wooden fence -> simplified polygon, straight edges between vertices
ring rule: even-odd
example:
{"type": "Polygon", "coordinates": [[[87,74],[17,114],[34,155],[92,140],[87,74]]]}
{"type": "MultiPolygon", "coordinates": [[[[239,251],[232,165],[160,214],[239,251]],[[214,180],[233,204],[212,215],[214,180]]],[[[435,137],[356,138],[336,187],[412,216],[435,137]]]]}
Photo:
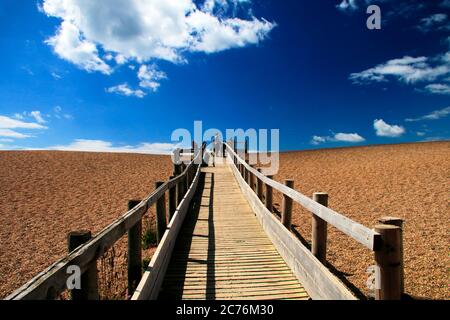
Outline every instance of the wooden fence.
{"type": "Polygon", "coordinates": [[[244,152],[240,152],[243,157],[238,154],[236,138],[233,143],[225,143],[222,151],[229,159],[234,174],[240,185],[241,189],[254,210],[264,229],[286,262],[313,299],[354,299],[353,294],[323,265],[326,261],[327,229],[328,224],[338,229],[364,246],[374,252],[375,262],[375,298],[383,300],[400,299],[403,293],[403,259],[402,236],[402,219],[386,217],[379,221],[383,224],[376,225],[374,229],[368,228],[328,208],[328,195],[324,193],[315,193],[312,199],[293,189],[295,181],[287,180],[284,185],[263,174],[260,170],[249,164],[248,156],[248,145],[246,141],[244,152]],[[312,213],[312,247],[311,253],[291,232],[292,202],[296,202],[312,213]],[[273,214],[273,188],[283,195],[281,222],[273,214]]]}
{"type": "MultiPolygon", "coordinates": [[[[167,182],[157,184],[156,190],[143,200],[139,201],[129,201],[129,211],[109,225],[94,237],[90,239],[90,234],[80,233],[70,233],[69,238],[69,248],[71,252],[65,257],[50,266],[14,292],[5,298],[9,300],[29,300],[54,299],[67,288],[66,282],[69,276],[68,269],[72,266],[80,267],[82,288],[72,290],[72,299],[99,299],[96,261],[126,233],[128,233],[128,296],[132,295],[141,279],[142,273],[141,243],[142,239],[142,218],[150,206],[156,203],[157,219],[157,238],[159,245],[155,256],[159,257],[161,251],[165,251],[168,243],[166,228],[172,229],[175,224],[178,229],[181,220],[179,216],[184,216],[195,191],[206,145],[204,142],[200,148],[194,148],[192,158],[188,165],[181,163],[175,165],[174,176],[167,182]],[[168,206],[169,222],[168,227],[166,220],[166,203],[165,196],[167,192],[169,196],[168,206]]],[[[152,259],[149,267],[157,269],[159,260],[152,259]]]]}

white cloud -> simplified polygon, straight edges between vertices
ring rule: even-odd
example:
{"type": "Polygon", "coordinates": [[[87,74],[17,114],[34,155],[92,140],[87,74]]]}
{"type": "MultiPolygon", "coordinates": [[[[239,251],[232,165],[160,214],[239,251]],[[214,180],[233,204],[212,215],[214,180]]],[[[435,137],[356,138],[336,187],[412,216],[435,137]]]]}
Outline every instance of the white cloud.
{"type": "MultiPolygon", "coordinates": [[[[63,20],[56,34],[46,41],[60,57],[69,61],[88,71],[98,71],[109,75],[112,71],[111,67],[99,57],[99,51],[103,51],[105,56],[110,53],[119,64],[134,60],[141,64],[154,59],[159,59],[177,63],[186,61],[182,53],[199,51],[209,53],[258,43],[265,39],[275,24],[252,16],[247,20],[225,16],[223,12],[217,15],[205,7],[199,8],[193,0],[178,0],[174,1],[160,0],[109,0],[106,6],[102,1],[80,0],[44,0],[41,8],[48,15],[63,20]]],[[[249,1],[233,0],[233,3],[249,1]]],[[[227,1],[219,0],[222,4],[227,1]]]]}
{"type": "Polygon", "coordinates": [[[88,72],[97,71],[107,74],[111,74],[112,70],[102,59],[98,57],[98,51],[96,45],[92,42],[85,39],[80,32],[80,31],[71,21],[63,21],[60,26],[56,35],[46,40],[46,43],[52,46],[56,54],[61,58],[71,62],[88,72]]]}
{"type": "Polygon", "coordinates": [[[351,142],[355,143],[365,141],[365,139],[358,134],[356,133],[336,133],[334,137],[335,141],[351,142]]]}
{"type": "Polygon", "coordinates": [[[430,84],[425,87],[425,90],[435,94],[443,94],[447,95],[450,94],[450,86],[446,84],[436,83],[434,84],[430,84]]]}
{"type": "Polygon", "coordinates": [[[390,125],[381,119],[377,119],[375,120],[374,121],[374,129],[376,130],[376,134],[377,136],[386,137],[398,137],[404,134],[406,132],[405,131],[404,127],[396,125],[390,125]]]}
{"type": "Polygon", "coordinates": [[[74,119],[73,118],[72,114],[62,113],[62,108],[59,106],[55,106],[53,109],[53,116],[58,119],[64,118],[68,120],[74,119]]]}
{"type": "Polygon", "coordinates": [[[0,129],[47,129],[47,127],[37,123],[25,122],[21,120],[11,118],[6,116],[1,116],[0,114],[0,129]]]}
{"type": "Polygon", "coordinates": [[[363,137],[356,133],[337,133],[332,136],[314,136],[312,137],[311,144],[316,145],[327,142],[344,142],[357,143],[365,141],[363,137]]]}
{"type": "Polygon", "coordinates": [[[36,121],[38,123],[42,124],[46,123],[46,119],[45,121],[40,111],[31,111],[29,114],[29,116],[33,117],[36,121]]]}
{"type": "Polygon", "coordinates": [[[133,89],[129,87],[127,83],[123,83],[112,87],[107,88],[106,91],[109,93],[114,93],[127,96],[134,96],[139,98],[143,98],[146,94],[142,90],[138,89],[133,89]]]}
{"type": "Polygon", "coordinates": [[[449,114],[450,116],[450,107],[447,107],[442,109],[433,111],[430,113],[426,115],[422,116],[418,118],[411,118],[405,119],[405,121],[410,122],[412,122],[424,120],[436,120],[447,117],[449,114]]]}
{"type": "Polygon", "coordinates": [[[133,153],[154,154],[171,154],[177,146],[176,144],[168,143],[141,143],[135,146],[130,145],[120,146],[115,145],[109,141],[100,140],[76,139],[71,143],[67,145],[61,145],[45,148],[50,150],[71,151],[103,152],[133,153]]]}
{"type": "Polygon", "coordinates": [[[413,83],[421,81],[432,81],[436,79],[450,74],[450,62],[446,53],[445,55],[431,59],[423,56],[421,57],[414,57],[406,56],[402,58],[390,60],[384,63],[358,73],[354,73],[350,74],[349,79],[358,84],[373,82],[378,82],[387,81],[389,77],[397,78],[397,79],[406,83],[413,83]],[[430,65],[430,60],[435,61],[435,66],[430,65]]]}
{"type": "Polygon", "coordinates": [[[358,9],[358,4],[357,6],[356,0],[342,0],[340,4],[336,5],[337,8],[342,11],[353,11],[357,9],[358,9]]]}
{"type": "Polygon", "coordinates": [[[24,117],[20,114],[15,114],[16,119],[11,118],[6,116],[0,116],[0,137],[4,137],[7,139],[22,139],[32,137],[31,135],[22,133],[17,131],[17,129],[26,129],[31,130],[46,129],[48,128],[42,125],[43,124],[21,121],[24,117]]]}
{"type": "Polygon", "coordinates": [[[167,77],[165,73],[161,71],[159,71],[155,65],[141,65],[138,72],[138,78],[140,81],[139,85],[144,88],[147,88],[153,91],[155,91],[159,88],[160,84],[159,81],[163,79],[166,79],[167,77]]]}
{"type": "Polygon", "coordinates": [[[436,28],[437,30],[441,29],[441,30],[446,27],[442,25],[447,19],[447,15],[442,13],[437,13],[425,18],[421,19],[419,26],[418,24],[418,29],[424,32],[427,32],[432,30],[436,28]]]}
{"type": "Polygon", "coordinates": [[[51,72],[52,77],[56,80],[60,80],[62,77],[58,74],[55,72],[51,72]]]}
{"type": "Polygon", "coordinates": [[[0,127],[0,137],[4,137],[11,138],[20,139],[32,137],[32,136],[25,134],[20,133],[16,131],[9,129],[1,129],[0,127]]]}

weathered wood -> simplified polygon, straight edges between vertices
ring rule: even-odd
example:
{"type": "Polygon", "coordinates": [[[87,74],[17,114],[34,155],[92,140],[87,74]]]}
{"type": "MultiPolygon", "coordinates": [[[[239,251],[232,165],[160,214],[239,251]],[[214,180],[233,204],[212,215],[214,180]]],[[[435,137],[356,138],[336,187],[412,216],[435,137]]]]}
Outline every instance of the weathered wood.
{"type": "Polygon", "coordinates": [[[401,231],[400,227],[389,225],[380,224],[375,226],[375,230],[381,235],[381,248],[375,252],[376,272],[376,289],[375,291],[377,300],[400,300],[402,295],[401,284],[401,268],[402,264],[401,259],[401,231]]]}
{"type": "MultiPolygon", "coordinates": [[[[159,244],[167,227],[166,212],[166,203],[165,194],[162,194],[160,198],[157,200],[156,205],[156,231],[157,243],[159,244]]],[[[156,182],[156,189],[157,189],[165,183],[162,182],[156,182]]]]}
{"type": "MultiPolygon", "coordinates": [[[[327,223],[322,219],[316,215],[312,214],[312,233],[311,240],[312,238],[311,250],[314,256],[320,261],[324,264],[326,264],[327,239],[327,223]]],[[[328,206],[328,193],[313,193],[313,200],[317,202],[326,207],[328,206]]]]}
{"type": "MultiPolygon", "coordinates": [[[[273,190],[271,186],[267,184],[265,184],[265,205],[267,209],[271,212],[273,212],[273,190]]],[[[273,179],[273,176],[271,175],[266,176],[270,179],[273,179]]],[[[262,181],[261,178],[260,180],[262,181]]]]}
{"type": "MultiPolygon", "coordinates": [[[[281,221],[284,226],[289,230],[291,230],[292,218],[292,199],[287,196],[283,194],[282,205],[282,210],[281,221]]],[[[285,185],[293,190],[294,186],[294,180],[288,179],[285,180],[285,185]]]]}
{"type": "MultiPolygon", "coordinates": [[[[135,225],[128,230],[128,253],[127,258],[128,276],[128,296],[131,297],[139,282],[141,278],[142,274],[142,220],[139,220],[135,225]]],[[[138,205],[142,200],[130,200],[128,203],[128,211],[132,209],[138,205]]]]}
{"type": "MultiPolygon", "coordinates": [[[[70,293],[72,300],[99,300],[98,285],[98,277],[96,261],[93,261],[87,269],[82,273],[80,281],[80,289],[72,289],[70,293]]],[[[77,231],[75,232],[70,232],[68,235],[68,252],[71,252],[83,244],[89,241],[92,237],[90,231],[77,231]]],[[[47,294],[47,298],[55,298],[56,294],[56,290],[50,290],[47,294]]]]}
{"type": "MultiPolygon", "coordinates": [[[[256,191],[255,176],[254,174],[253,176],[253,174],[249,172],[249,184],[252,190],[255,191],[256,191]]],[[[253,164],[252,167],[253,168],[254,168],[253,164]]]]}
{"type": "MultiPolygon", "coordinates": [[[[138,205],[131,210],[127,212],[105,228],[86,244],[78,248],[65,257],[59,260],[38,274],[29,281],[9,295],[4,299],[9,300],[17,300],[26,299],[31,300],[44,299],[49,296],[49,292],[53,296],[55,296],[66,288],[67,275],[66,271],[69,266],[76,265],[80,267],[82,274],[90,267],[92,262],[99,258],[119,239],[140,220],[150,206],[154,204],[168,189],[180,183],[184,177],[185,171],[175,178],[166,182],[163,186],[153,192],[138,205]]],[[[193,166],[202,156],[202,152],[198,152],[195,160],[188,165],[193,166]]],[[[203,151],[206,144],[202,144],[203,151]]]]}
{"type": "Polygon", "coordinates": [[[186,217],[183,229],[180,231],[165,278],[160,296],[161,299],[187,299],[205,294],[207,299],[251,299],[255,298],[268,299],[279,297],[283,294],[288,295],[293,298],[307,297],[307,293],[284,262],[273,245],[265,234],[247,201],[239,191],[239,186],[229,169],[228,165],[219,165],[214,168],[204,168],[204,190],[201,196],[200,205],[193,208],[186,217]]]}
{"type": "Polygon", "coordinates": [[[356,299],[352,293],[302,244],[291,232],[287,230],[267,208],[262,203],[237,172],[235,167],[231,166],[234,175],[239,184],[242,191],[259,220],[262,226],[284,260],[297,278],[304,287],[312,299],[352,300],[356,299]]]}
{"type": "MultiPolygon", "coordinates": [[[[257,182],[257,194],[258,198],[262,201],[263,197],[263,183],[260,179],[256,178],[257,182]]],[[[257,170],[260,174],[261,172],[261,168],[258,168],[257,170]]]]}
{"type": "MultiPolygon", "coordinates": [[[[176,210],[177,204],[177,200],[176,187],[173,187],[169,189],[168,194],[169,199],[168,202],[168,215],[169,223],[172,218],[176,210]]],[[[171,180],[173,177],[172,175],[171,180]]]]}
{"type": "MultiPolygon", "coordinates": [[[[297,191],[292,189],[259,173],[246,164],[244,160],[236,155],[237,161],[254,174],[258,178],[262,180],[265,184],[290,197],[294,201],[298,203],[311,212],[324,220],[336,228],[362,244],[371,250],[375,250],[378,246],[381,236],[371,229],[364,226],[336,212],[329,208],[323,206],[297,191]]],[[[227,144],[226,147],[230,153],[234,153],[227,144]]]]}
{"type": "Polygon", "coordinates": [[[404,221],[402,218],[394,217],[386,216],[388,217],[382,217],[379,221],[381,224],[392,225],[396,226],[400,228],[400,244],[401,264],[401,291],[403,295],[405,293],[404,284],[404,259],[403,238],[403,227],[404,221]]]}
{"type": "Polygon", "coordinates": [[[197,188],[200,175],[201,166],[198,166],[196,173],[191,186],[187,191],[186,195],[178,207],[164,234],[158,247],[151,260],[149,265],[142,278],[131,300],[152,300],[157,298],[164,278],[166,273],[167,267],[170,260],[175,242],[193,196],[197,188]]]}

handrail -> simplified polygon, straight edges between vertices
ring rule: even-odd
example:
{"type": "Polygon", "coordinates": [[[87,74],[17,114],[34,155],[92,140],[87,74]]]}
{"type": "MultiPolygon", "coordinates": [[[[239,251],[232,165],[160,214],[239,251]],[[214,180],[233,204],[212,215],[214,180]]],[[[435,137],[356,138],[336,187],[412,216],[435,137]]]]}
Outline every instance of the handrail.
{"type": "Polygon", "coordinates": [[[267,185],[268,185],[282,193],[301,205],[315,215],[319,217],[347,235],[364,245],[366,247],[373,251],[379,250],[380,234],[371,229],[364,226],[315,201],[295,190],[267,177],[253,168],[236,153],[228,143],[222,142],[230,154],[253,175],[267,185]]]}
{"type": "Polygon", "coordinates": [[[5,300],[35,299],[50,298],[54,296],[65,289],[67,277],[67,268],[72,265],[78,266],[82,274],[88,269],[91,263],[100,257],[110,248],[129,230],[138,222],[140,221],[150,206],[154,204],[167,190],[172,188],[183,179],[187,176],[193,165],[197,164],[201,165],[202,162],[198,161],[204,152],[205,143],[197,150],[197,154],[182,173],[176,177],[164,183],[133,208],[114,221],[91,239],[71,252],[66,256],[54,263],[22,286],[6,297],[5,300]]]}

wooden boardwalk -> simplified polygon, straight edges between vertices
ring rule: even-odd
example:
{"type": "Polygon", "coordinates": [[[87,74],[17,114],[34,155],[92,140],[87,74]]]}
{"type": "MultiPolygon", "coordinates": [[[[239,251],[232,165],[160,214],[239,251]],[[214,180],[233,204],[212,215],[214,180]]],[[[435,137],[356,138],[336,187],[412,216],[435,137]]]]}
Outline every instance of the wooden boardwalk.
{"type": "Polygon", "coordinates": [[[161,299],[309,299],[308,295],[267,236],[242,193],[228,164],[202,168],[201,180],[190,210],[187,215],[179,235],[167,270],[159,297],[161,299]]]}
{"type": "MultiPolygon", "coordinates": [[[[333,226],[374,253],[377,280],[381,287],[375,291],[377,300],[399,300],[403,295],[403,256],[401,219],[388,216],[381,219],[374,229],[362,225],[327,207],[327,193],[314,193],[312,199],[295,190],[292,185],[292,180],[285,180],[285,185],[249,165],[245,156],[238,155],[236,137],[233,146],[229,143],[222,143],[228,161],[223,165],[204,167],[210,160],[211,152],[206,152],[206,142],[198,149],[193,149],[193,160],[186,164],[174,163],[174,176],[165,182],[158,182],[155,190],[141,201],[131,200],[128,204],[128,211],[93,237],[90,232],[74,232],[74,241],[79,245],[8,296],[6,300],[56,299],[58,295],[67,289],[69,267],[75,265],[80,267],[84,286],[78,291],[72,292],[72,300],[99,299],[97,260],[120,239],[128,233],[128,292],[133,300],[176,299],[281,299],[356,300],[355,294],[326,267],[327,225],[333,226]],[[158,246],[146,270],[142,275],[142,219],[152,205],[156,206],[158,246]],[[312,213],[312,245],[310,251],[291,231],[292,205],[293,201],[312,213]],[[273,213],[273,189],[283,195],[281,222],[273,213]]],[[[176,150],[174,157],[179,156],[181,150],[176,150]]]]}

